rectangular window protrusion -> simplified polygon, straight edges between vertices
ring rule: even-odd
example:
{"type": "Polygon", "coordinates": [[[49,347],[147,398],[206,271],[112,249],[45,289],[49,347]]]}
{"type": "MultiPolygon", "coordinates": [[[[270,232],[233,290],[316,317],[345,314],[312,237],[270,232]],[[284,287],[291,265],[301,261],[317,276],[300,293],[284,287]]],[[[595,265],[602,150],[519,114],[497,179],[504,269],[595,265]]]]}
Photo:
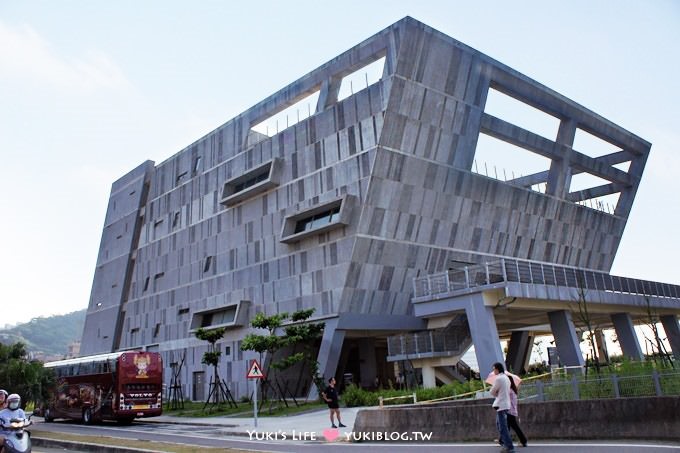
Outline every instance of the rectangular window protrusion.
{"type": "Polygon", "coordinates": [[[385,58],[384,56],[374,61],[343,77],[339,88],[337,100],[340,101],[358,92],[379,81],[382,77],[385,64],[385,58]]]}
{"type": "Polygon", "coordinates": [[[346,195],[345,197],[332,200],[301,212],[287,217],[284,219],[280,242],[291,243],[297,242],[305,238],[345,226],[350,224],[354,196],[346,195]]]}
{"type": "Polygon", "coordinates": [[[268,190],[279,185],[282,171],[282,160],[278,158],[273,159],[245,172],[239,176],[226,181],[223,187],[221,203],[227,206],[231,206],[268,190]]]}
{"type": "Polygon", "coordinates": [[[193,313],[189,331],[193,331],[199,328],[239,327],[248,324],[247,320],[248,310],[250,303],[249,301],[239,301],[241,302],[231,304],[221,307],[204,310],[193,313]]]}

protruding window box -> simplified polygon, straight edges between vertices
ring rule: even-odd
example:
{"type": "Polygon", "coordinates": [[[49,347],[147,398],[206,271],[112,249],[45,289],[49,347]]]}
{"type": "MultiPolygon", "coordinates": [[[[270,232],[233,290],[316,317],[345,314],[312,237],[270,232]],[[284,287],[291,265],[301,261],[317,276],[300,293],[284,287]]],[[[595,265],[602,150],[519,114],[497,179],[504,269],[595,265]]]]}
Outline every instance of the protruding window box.
{"type": "Polygon", "coordinates": [[[250,305],[250,301],[242,301],[235,303],[219,307],[215,307],[194,312],[192,318],[189,331],[194,333],[198,328],[211,329],[224,327],[227,328],[241,327],[248,324],[248,310],[250,305]]]}
{"type": "Polygon", "coordinates": [[[267,162],[254,168],[239,176],[226,181],[223,188],[221,203],[227,206],[232,206],[254,196],[269,190],[279,185],[282,168],[282,160],[277,157],[267,162]]]}
{"type": "Polygon", "coordinates": [[[346,226],[350,224],[355,197],[351,195],[346,196],[326,202],[290,216],[288,216],[284,219],[280,242],[287,243],[295,243],[305,238],[346,226]]]}

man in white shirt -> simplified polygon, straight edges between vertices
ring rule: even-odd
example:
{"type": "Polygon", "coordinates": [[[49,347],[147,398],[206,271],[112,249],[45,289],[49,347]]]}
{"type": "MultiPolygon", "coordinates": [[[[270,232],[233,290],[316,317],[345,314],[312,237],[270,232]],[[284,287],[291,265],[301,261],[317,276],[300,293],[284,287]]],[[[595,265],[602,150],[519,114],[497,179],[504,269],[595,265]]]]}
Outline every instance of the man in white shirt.
{"type": "Polygon", "coordinates": [[[509,378],[505,373],[503,364],[497,362],[493,364],[492,372],[497,376],[490,390],[491,395],[495,397],[492,408],[496,409],[496,422],[500,437],[503,452],[511,453],[515,452],[511,437],[509,431],[507,421],[507,415],[511,406],[510,393],[510,383],[509,378]]]}

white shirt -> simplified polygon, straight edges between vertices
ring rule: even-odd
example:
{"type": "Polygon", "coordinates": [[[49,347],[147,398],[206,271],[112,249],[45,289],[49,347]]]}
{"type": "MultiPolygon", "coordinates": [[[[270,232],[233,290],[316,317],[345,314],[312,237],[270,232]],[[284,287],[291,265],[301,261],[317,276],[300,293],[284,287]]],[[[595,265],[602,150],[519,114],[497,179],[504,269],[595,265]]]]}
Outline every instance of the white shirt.
{"type": "Polygon", "coordinates": [[[496,378],[490,391],[491,395],[495,397],[493,404],[493,407],[497,409],[497,411],[508,410],[511,408],[510,391],[510,382],[508,376],[503,373],[499,373],[496,378]]]}

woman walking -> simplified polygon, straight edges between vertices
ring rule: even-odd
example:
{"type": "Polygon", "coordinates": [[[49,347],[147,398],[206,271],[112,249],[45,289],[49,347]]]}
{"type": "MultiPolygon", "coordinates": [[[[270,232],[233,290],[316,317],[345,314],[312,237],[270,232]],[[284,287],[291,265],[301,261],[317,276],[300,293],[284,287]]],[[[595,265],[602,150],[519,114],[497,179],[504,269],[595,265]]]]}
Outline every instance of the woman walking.
{"type": "Polygon", "coordinates": [[[510,378],[510,408],[507,414],[507,422],[508,428],[514,430],[522,446],[525,447],[527,446],[527,439],[519,425],[518,404],[518,389],[514,381],[514,379],[510,378]]]}

